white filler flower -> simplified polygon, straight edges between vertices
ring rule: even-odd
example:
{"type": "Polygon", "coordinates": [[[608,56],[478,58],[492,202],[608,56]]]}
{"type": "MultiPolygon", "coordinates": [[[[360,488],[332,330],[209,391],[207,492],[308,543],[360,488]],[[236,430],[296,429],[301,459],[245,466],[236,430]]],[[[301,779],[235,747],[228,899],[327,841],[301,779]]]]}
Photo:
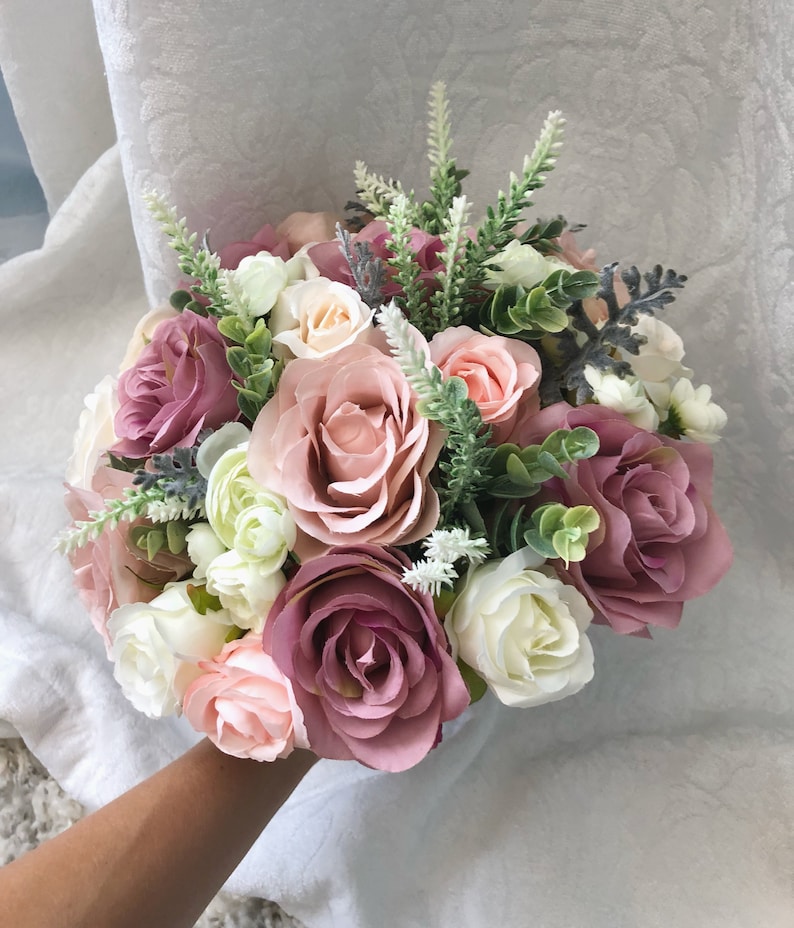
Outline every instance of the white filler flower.
{"type": "Polygon", "coordinates": [[[501,702],[509,706],[534,706],[577,693],[593,677],[593,651],[585,632],[591,621],[593,614],[585,599],[577,590],[561,581],[551,568],[543,567],[544,559],[529,548],[523,548],[503,559],[488,561],[469,570],[463,588],[446,617],[445,624],[454,657],[460,657],[482,677],[501,702]]]}
{"type": "Polygon", "coordinates": [[[290,282],[288,266],[282,259],[267,252],[263,251],[255,255],[244,257],[236,270],[231,273],[247,299],[251,312],[256,316],[264,316],[273,308],[279,295],[290,282]]]}
{"type": "Polygon", "coordinates": [[[637,427],[654,431],[659,425],[659,416],[647,396],[642,382],[633,377],[621,378],[612,373],[605,373],[590,365],[585,365],[584,375],[593,392],[593,397],[597,403],[621,413],[637,427]]]}
{"type": "Polygon", "coordinates": [[[693,440],[712,444],[720,439],[719,433],[727,423],[727,415],[722,408],[711,400],[712,392],[710,386],[704,384],[695,388],[689,379],[681,378],[673,387],[670,396],[670,414],[684,435],[693,440]]]}

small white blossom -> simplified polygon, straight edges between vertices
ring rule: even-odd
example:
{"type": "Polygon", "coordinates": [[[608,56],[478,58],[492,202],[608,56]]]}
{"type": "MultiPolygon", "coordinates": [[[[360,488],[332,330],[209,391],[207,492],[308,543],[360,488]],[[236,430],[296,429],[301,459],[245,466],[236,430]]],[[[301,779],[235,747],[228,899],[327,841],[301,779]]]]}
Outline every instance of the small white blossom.
{"type": "Polygon", "coordinates": [[[659,416],[647,396],[642,382],[634,377],[621,378],[612,373],[605,373],[588,364],[584,370],[584,375],[593,392],[593,396],[597,403],[621,413],[637,427],[655,431],[659,424],[659,416]]]}
{"type": "Polygon", "coordinates": [[[452,564],[434,559],[427,559],[414,562],[411,567],[404,570],[402,579],[404,583],[413,589],[423,593],[429,593],[434,596],[439,594],[443,585],[451,586],[453,581],[458,577],[457,572],[452,564]]]}
{"type": "Polygon", "coordinates": [[[464,557],[471,563],[481,563],[489,553],[487,541],[483,538],[472,539],[468,528],[461,528],[457,527],[449,530],[433,530],[423,544],[425,552],[430,559],[452,562],[464,557]]]}
{"type": "Polygon", "coordinates": [[[672,389],[670,396],[670,411],[677,419],[683,435],[693,440],[708,443],[713,443],[719,440],[719,433],[727,423],[727,415],[722,408],[711,400],[712,392],[710,386],[704,384],[695,388],[687,378],[680,378],[672,389]]]}

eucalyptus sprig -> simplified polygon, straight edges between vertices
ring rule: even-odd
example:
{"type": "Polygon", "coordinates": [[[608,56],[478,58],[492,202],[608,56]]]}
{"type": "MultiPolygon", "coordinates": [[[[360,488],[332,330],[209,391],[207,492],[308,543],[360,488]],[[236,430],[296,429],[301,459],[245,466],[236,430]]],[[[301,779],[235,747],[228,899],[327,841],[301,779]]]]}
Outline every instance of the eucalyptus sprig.
{"type": "Polygon", "coordinates": [[[234,316],[229,316],[219,320],[218,331],[235,344],[227,349],[226,358],[230,368],[240,379],[231,381],[238,394],[238,408],[252,424],[259,412],[274,392],[282,366],[282,362],[276,362],[272,356],[272,335],[263,319],[249,320],[234,316]]]}

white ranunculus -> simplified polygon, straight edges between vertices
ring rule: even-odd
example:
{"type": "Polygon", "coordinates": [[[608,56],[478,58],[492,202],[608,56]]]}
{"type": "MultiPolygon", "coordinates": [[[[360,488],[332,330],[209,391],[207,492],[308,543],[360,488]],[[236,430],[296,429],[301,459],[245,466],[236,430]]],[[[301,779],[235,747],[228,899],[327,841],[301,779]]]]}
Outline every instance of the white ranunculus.
{"type": "Polygon", "coordinates": [[[593,651],[585,632],[594,614],[584,598],[575,588],[563,583],[551,568],[542,566],[544,559],[529,548],[523,548],[503,559],[491,560],[469,570],[463,586],[444,622],[455,659],[459,656],[481,676],[500,701],[509,706],[532,706],[560,699],[577,692],[593,677],[593,651]]]}
{"type": "Polygon", "coordinates": [[[274,351],[280,348],[283,356],[300,358],[323,358],[355,342],[366,340],[373,328],[373,310],[362,301],[357,291],[344,284],[320,277],[288,286],[280,295],[270,320],[270,328],[273,335],[274,351]]]}
{"type": "Polygon", "coordinates": [[[719,433],[727,423],[727,416],[724,410],[711,400],[712,392],[710,386],[704,384],[695,388],[689,379],[683,378],[678,380],[671,390],[669,405],[671,416],[675,417],[683,435],[693,440],[712,444],[720,439],[719,433]]]}
{"type": "Polygon", "coordinates": [[[102,453],[115,444],[117,440],[114,430],[114,419],[119,407],[116,379],[107,374],[97,385],[94,392],[85,397],[84,408],[79,417],[78,428],[74,436],[73,451],[66,468],[65,480],[71,485],[80,489],[90,489],[93,476],[102,453]]]}
{"type": "Polygon", "coordinates": [[[242,422],[228,422],[210,435],[202,442],[196,455],[196,466],[202,476],[207,480],[213,467],[225,452],[238,447],[249,441],[251,432],[242,422]]]}
{"type": "Polygon", "coordinates": [[[136,603],[124,605],[113,611],[108,622],[108,631],[111,641],[110,655],[114,663],[114,675],[126,697],[140,711],[151,717],[161,717],[178,712],[187,687],[201,672],[197,662],[211,659],[219,654],[234,623],[234,619],[227,610],[209,611],[203,616],[195,610],[186,592],[187,582],[181,581],[166,586],[163,592],[149,603],[136,603]]]}
{"type": "Polygon", "coordinates": [[[659,426],[659,416],[646,394],[643,383],[635,377],[621,378],[612,373],[605,373],[590,365],[586,365],[584,371],[585,378],[593,391],[593,397],[597,403],[621,413],[637,427],[652,431],[659,426]]]}
{"type": "Polygon", "coordinates": [[[192,525],[186,536],[187,551],[190,559],[195,566],[193,573],[194,579],[204,579],[209,565],[215,558],[226,551],[226,547],[207,522],[199,522],[192,525]]]}
{"type": "Polygon", "coordinates": [[[286,264],[282,259],[263,250],[255,255],[244,257],[235,271],[230,271],[248,299],[251,310],[256,316],[264,316],[273,308],[280,293],[289,283],[289,272],[286,264]]]}
{"type": "Polygon", "coordinates": [[[218,596],[225,609],[229,611],[238,627],[261,632],[266,618],[280,590],[287,583],[282,571],[273,571],[241,556],[237,551],[232,550],[217,556],[207,568],[207,591],[218,596]]]}
{"type": "Polygon", "coordinates": [[[559,259],[543,255],[528,243],[523,245],[513,239],[504,249],[493,257],[490,262],[497,267],[486,270],[486,285],[523,286],[527,291],[540,284],[555,271],[563,269],[573,272],[574,268],[559,259]]]}
{"type": "Polygon", "coordinates": [[[253,506],[260,505],[272,505],[275,496],[255,481],[251,476],[247,465],[247,443],[222,453],[209,474],[205,505],[207,519],[215,532],[228,549],[235,547],[236,521],[240,513],[253,506]]]}
{"type": "Polygon", "coordinates": [[[234,548],[243,558],[256,561],[262,570],[276,571],[283,565],[290,551],[294,546],[297,535],[296,525],[284,498],[276,494],[263,491],[257,495],[257,504],[242,511],[236,518],[234,548]]]}
{"type": "Polygon", "coordinates": [[[636,325],[632,326],[632,332],[644,336],[647,340],[645,344],[639,347],[639,355],[624,357],[631,365],[635,375],[644,382],[657,383],[665,382],[671,377],[683,377],[691,375],[691,370],[683,366],[684,348],[682,340],[672,327],[653,316],[641,315],[636,325]]]}

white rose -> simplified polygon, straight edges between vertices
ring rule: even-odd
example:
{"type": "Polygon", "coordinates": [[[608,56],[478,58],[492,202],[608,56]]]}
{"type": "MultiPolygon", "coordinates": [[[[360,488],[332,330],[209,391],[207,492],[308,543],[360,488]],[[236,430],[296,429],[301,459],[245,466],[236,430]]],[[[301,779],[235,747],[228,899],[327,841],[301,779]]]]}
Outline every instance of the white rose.
{"type": "Polygon", "coordinates": [[[129,603],[114,610],[107,624],[111,642],[110,655],[114,663],[114,675],[126,697],[140,711],[151,717],[160,717],[178,712],[187,687],[202,671],[197,665],[199,660],[208,660],[220,653],[234,620],[226,610],[209,611],[203,616],[195,610],[186,592],[187,581],[167,585],[163,592],[149,603],[129,603]]]}
{"type": "Polygon", "coordinates": [[[486,284],[513,286],[520,285],[529,290],[541,283],[555,271],[563,269],[573,272],[574,268],[559,259],[544,256],[529,244],[522,245],[516,240],[512,240],[503,251],[494,256],[490,262],[498,267],[486,269],[486,284]]]}
{"type": "Polygon", "coordinates": [[[240,513],[249,508],[260,504],[269,505],[273,499],[273,495],[252,478],[247,466],[247,443],[224,452],[214,465],[209,475],[205,504],[207,519],[215,532],[227,548],[234,548],[236,533],[236,520],[240,513]]]}
{"type": "Polygon", "coordinates": [[[672,377],[690,376],[691,370],[683,366],[681,362],[685,353],[682,339],[669,325],[652,316],[641,315],[636,325],[632,326],[632,332],[645,336],[647,342],[639,348],[639,355],[625,358],[631,365],[635,375],[644,382],[661,383],[672,377]]]}
{"type": "Polygon", "coordinates": [[[311,242],[302,246],[286,263],[290,284],[294,283],[298,281],[314,279],[320,277],[320,272],[309,256],[308,251],[315,243],[311,242]]]}
{"type": "Polygon", "coordinates": [[[73,451],[66,468],[65,480],[76,488],[89,489],[101,455],[118,441],[114,429],[114,419],[119,406],[116,379],[107,374],[96,387],[94,392],[84,398],[84,408],[79,417],[78,428],[74,436],[73,451]]]}
{"type": "Polygon", "coordinates": [[[584,375],[593,392],[593,397],[597,403],[621,413],[637,427],[652,431],[659,426],[659,417],[645,392],[643,383],[634,377],[621,378],[612,373],[605,373],[590,365],[585,365],[584,375]]]}
{"type": "Polygon", "coordinates": [[[266,618],[286,579],[282,572],[264,569],[256,562],[244,558],[235,550],[224,553],[215,558],[207,568],[207,591],[218,596],[222,605],[232,614],[234,623],[239,627],[261,632],[266,618]]]}
{"type": "Polygon", "coordinates": [[[727,415],[722,408],[711,400],[712,392],[710,386],[704,384],[695,388],[688,379],[682,378],[677,381],[671,392],[669,401],[670,415],[674,423],[688,439],[712,444],[720,439],[719,433],[727,423],[727,415]]]}
{"type": "Polygon", "coordinates": [[[236,270],[229,272],[235,279],[247,297],[252,311],[256,316],[264,316],[273,308],[280,293],[289,283],[289,274],[286,263],[282,259],[263,250],[255,255],[243,258],[236,270]]]}
{"type": "Polygon", "coordinates": [[[262,491],[257,496],[257,504],[242,511],[236,518],[234,548],[243,558],[256,561],[262,570],[276,571],[283,565],[296,540],[297,532],[295,521],[287,508],[287,500],[277,494],[262,491]]]}
{"type": "Polygon", "coordinates": [[[584,597],[573,587],[563,584],[551,568],[541,566],[544,559],[528,548],[524,548],[503,559],[491,560],[469,570],[463,587],[444,622],[454,657],[460,657],[483,677],[489,687],[503,703],[509,706],[532,706],[560,699],[579,691],[593,677],[593,651],[585,632],[594,616],[584,597]]]}
{"type": "Polygon", "coordinates": [[[193,573],[194,579],[205,579],[208,565],[216,558],[227,550],[225,546],[208,523],[203,522],[193,524],[186,536],[187,551],[190,559],[195,566],[193,573]]]}
{"type": "Polygon", "coordinates": [[[131,337],[119,369],[120,373],[133,366],[143,350],[151,341],[155,330],[161,322],[179,315],[179,311],[167,303],[150,310],[139,320],[131,337]]]}
{"type": "Polygon", "coordinates": [[[273,334],[274,350],[280,346],[287,357],[306,358],[323,358],[355,342],[366,340],[373,328],[373,310],[362,301],[357,291],[344,284],[318,277],[287,287],[280,296],[270,319],[270,329],[273,334]]]}

